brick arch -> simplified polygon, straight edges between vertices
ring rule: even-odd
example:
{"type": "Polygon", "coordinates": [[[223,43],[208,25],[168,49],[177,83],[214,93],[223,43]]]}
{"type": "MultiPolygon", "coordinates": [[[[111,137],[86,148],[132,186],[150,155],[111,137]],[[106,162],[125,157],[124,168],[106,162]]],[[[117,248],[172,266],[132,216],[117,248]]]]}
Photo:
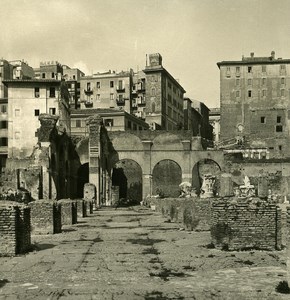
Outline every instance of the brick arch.
{"type": "Polygon", "coordinates": [[[179,185],[182,181],[182,170],[180,165],[176,161],[169,159],[163,159],[158,162],[154,167],[152,171],[152,184],[153,194],[161,194],[166,197],[179,197],[179,185]]]}
{"type": "Polygon", "coordinates": [[[79,157],[81,165],[89,162],[89,139],[87,138],[78,142],[76,146],[76,151],[79,157]]]}
{"type": "Polygon", "coordinates": [[[139,204],[142,200],[142,186],[143,182],[142,177],[142,169],[140,165],[136,161],[132,159],[126,158],[127,159],[122,159],[116,162],[113,167],[112,172],[112,186],[119,186],[119,194],[120,198],[124,198],[130,202],[130,204],[139,204]]]}

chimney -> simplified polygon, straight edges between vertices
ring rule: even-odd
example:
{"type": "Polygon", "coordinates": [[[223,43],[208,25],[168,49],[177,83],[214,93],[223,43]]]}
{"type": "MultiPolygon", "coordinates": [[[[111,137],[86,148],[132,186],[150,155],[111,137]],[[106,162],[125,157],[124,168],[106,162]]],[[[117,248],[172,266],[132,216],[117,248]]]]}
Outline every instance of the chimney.
{"type": "Polygon", "coordinates": [[[250,55],[252,59],[254,56],[254,52],[251,52],[250,55]]]}
{"type": "Polygon", "coordinates": [[[272,51],[271,54],[271,59],[275,59],[275,51],[272,51]]]}

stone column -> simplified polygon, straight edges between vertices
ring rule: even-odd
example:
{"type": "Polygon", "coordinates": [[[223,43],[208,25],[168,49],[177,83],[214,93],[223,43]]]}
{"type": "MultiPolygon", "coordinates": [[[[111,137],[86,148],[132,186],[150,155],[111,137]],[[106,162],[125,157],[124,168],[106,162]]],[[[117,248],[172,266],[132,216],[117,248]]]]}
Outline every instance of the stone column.
{"type": "Polygon", "coordinates": [[[88,118],[87,123],[89,127],[89,182],[95,184],[96,188],[96,204],[95,202],[96,207],[100,207],[100,151],[100,131],[102,124],[102,119],[99,115],[95,115],[93,116],[88,118]]]}
{"type": "Polygon", "coordinates": [[[151,151],[152,141],[150,140],[144,140],[142,141],[144,152],[144,161],[147,163],[145,163],[143,168],[142,169],[143,172],[142,177],[142,184],[143,182],[142,191],[143,191],[142,200],[144,200],[149,194],[151,197],[152,193],[152,179],[151,160],[151,151]]]}
{"type": "Polygon", "coordinates": [[[220,179],[220,197],[229,197],[233,195],[233,185],[232,181],[231,174],[226,173],[222,173],[220,179]]]}
{"type": "Polygon", "coordinates": [[[180,141],[182,142],[184,153],[183,152],[184,162],[182,170],[182,182],[187,182],[191,184],[192,182],[192,168],[190,159],[191,141],[192,140],[184,140],[180,141]]]}

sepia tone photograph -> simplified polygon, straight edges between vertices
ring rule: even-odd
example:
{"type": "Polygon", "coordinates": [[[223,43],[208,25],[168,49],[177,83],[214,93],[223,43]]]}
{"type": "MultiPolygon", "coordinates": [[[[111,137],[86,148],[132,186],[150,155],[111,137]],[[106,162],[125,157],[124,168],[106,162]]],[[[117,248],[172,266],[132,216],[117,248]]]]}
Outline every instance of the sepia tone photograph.
{"type": "Polygon", "coordinates": [[[0,300],[265,300],[290,300],[290,17],[290,0],[122,0],[1,0],[0,19],[1,32],[0,39],[0,300]]]}

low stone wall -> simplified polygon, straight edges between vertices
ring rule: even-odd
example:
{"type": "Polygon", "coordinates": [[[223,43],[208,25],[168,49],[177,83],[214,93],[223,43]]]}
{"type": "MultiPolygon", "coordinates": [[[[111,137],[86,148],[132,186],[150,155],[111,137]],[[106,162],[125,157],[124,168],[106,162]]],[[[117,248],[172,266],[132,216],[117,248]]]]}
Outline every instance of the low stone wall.
{"type": "Polygon", "coordinates": [[[69,199],[62,199],[57,202],[61,204],[61,219],[62,225],[69,225],[76,224],[77,222],[77,202],[73,200],[69,199]]]}
{"type": "Polygon", "coordinates": [[[51,200],[39,200],[28,203],[31,209],[31,218],[32,232],[35,234],[51,234],[60,233],[62,225],[61,221],[62,217],[61,212],[61,205],[59,202],[51,200]]]}
{"type": "Polygon", "coordinates": [[[274,204],[268,203],[258,198],[249,199],[228,198],[227,200],[221,199],[212,203],[212,211],[211,221],[212,219],[211,232],[212,242],[217,249],[231,250],[256,249],[267,250],[280,250],[282,242],[281,213],[281,209],[274,204]]]}
{"type": "Polygon", "coordinates": [[[147,199],[147,205],[149,205],[155,210],[161,213],[165,217],[169,218],[173,222],[182,223],[186,230],[190,230],[205,231],[210,229],[211,208],[211,204],[212,198],[202,199],[195,197],[193,198],[151,198],[147,199]]]}
{"type": "Polygon", "coordinates": [[[76,202],[77,200],[77,216],[81,218],[87,217],[87,204],[85,200],[81,199],[77,199],[76,202]]]}
{"type": "Polygon", "coordinates": [[[25,253],[29,251],[31,247],[31,236],[30,213],[30,207],[11,202],[2,202],[0,205],[0,256],[13,256],[18,254],[25,253]]]}

